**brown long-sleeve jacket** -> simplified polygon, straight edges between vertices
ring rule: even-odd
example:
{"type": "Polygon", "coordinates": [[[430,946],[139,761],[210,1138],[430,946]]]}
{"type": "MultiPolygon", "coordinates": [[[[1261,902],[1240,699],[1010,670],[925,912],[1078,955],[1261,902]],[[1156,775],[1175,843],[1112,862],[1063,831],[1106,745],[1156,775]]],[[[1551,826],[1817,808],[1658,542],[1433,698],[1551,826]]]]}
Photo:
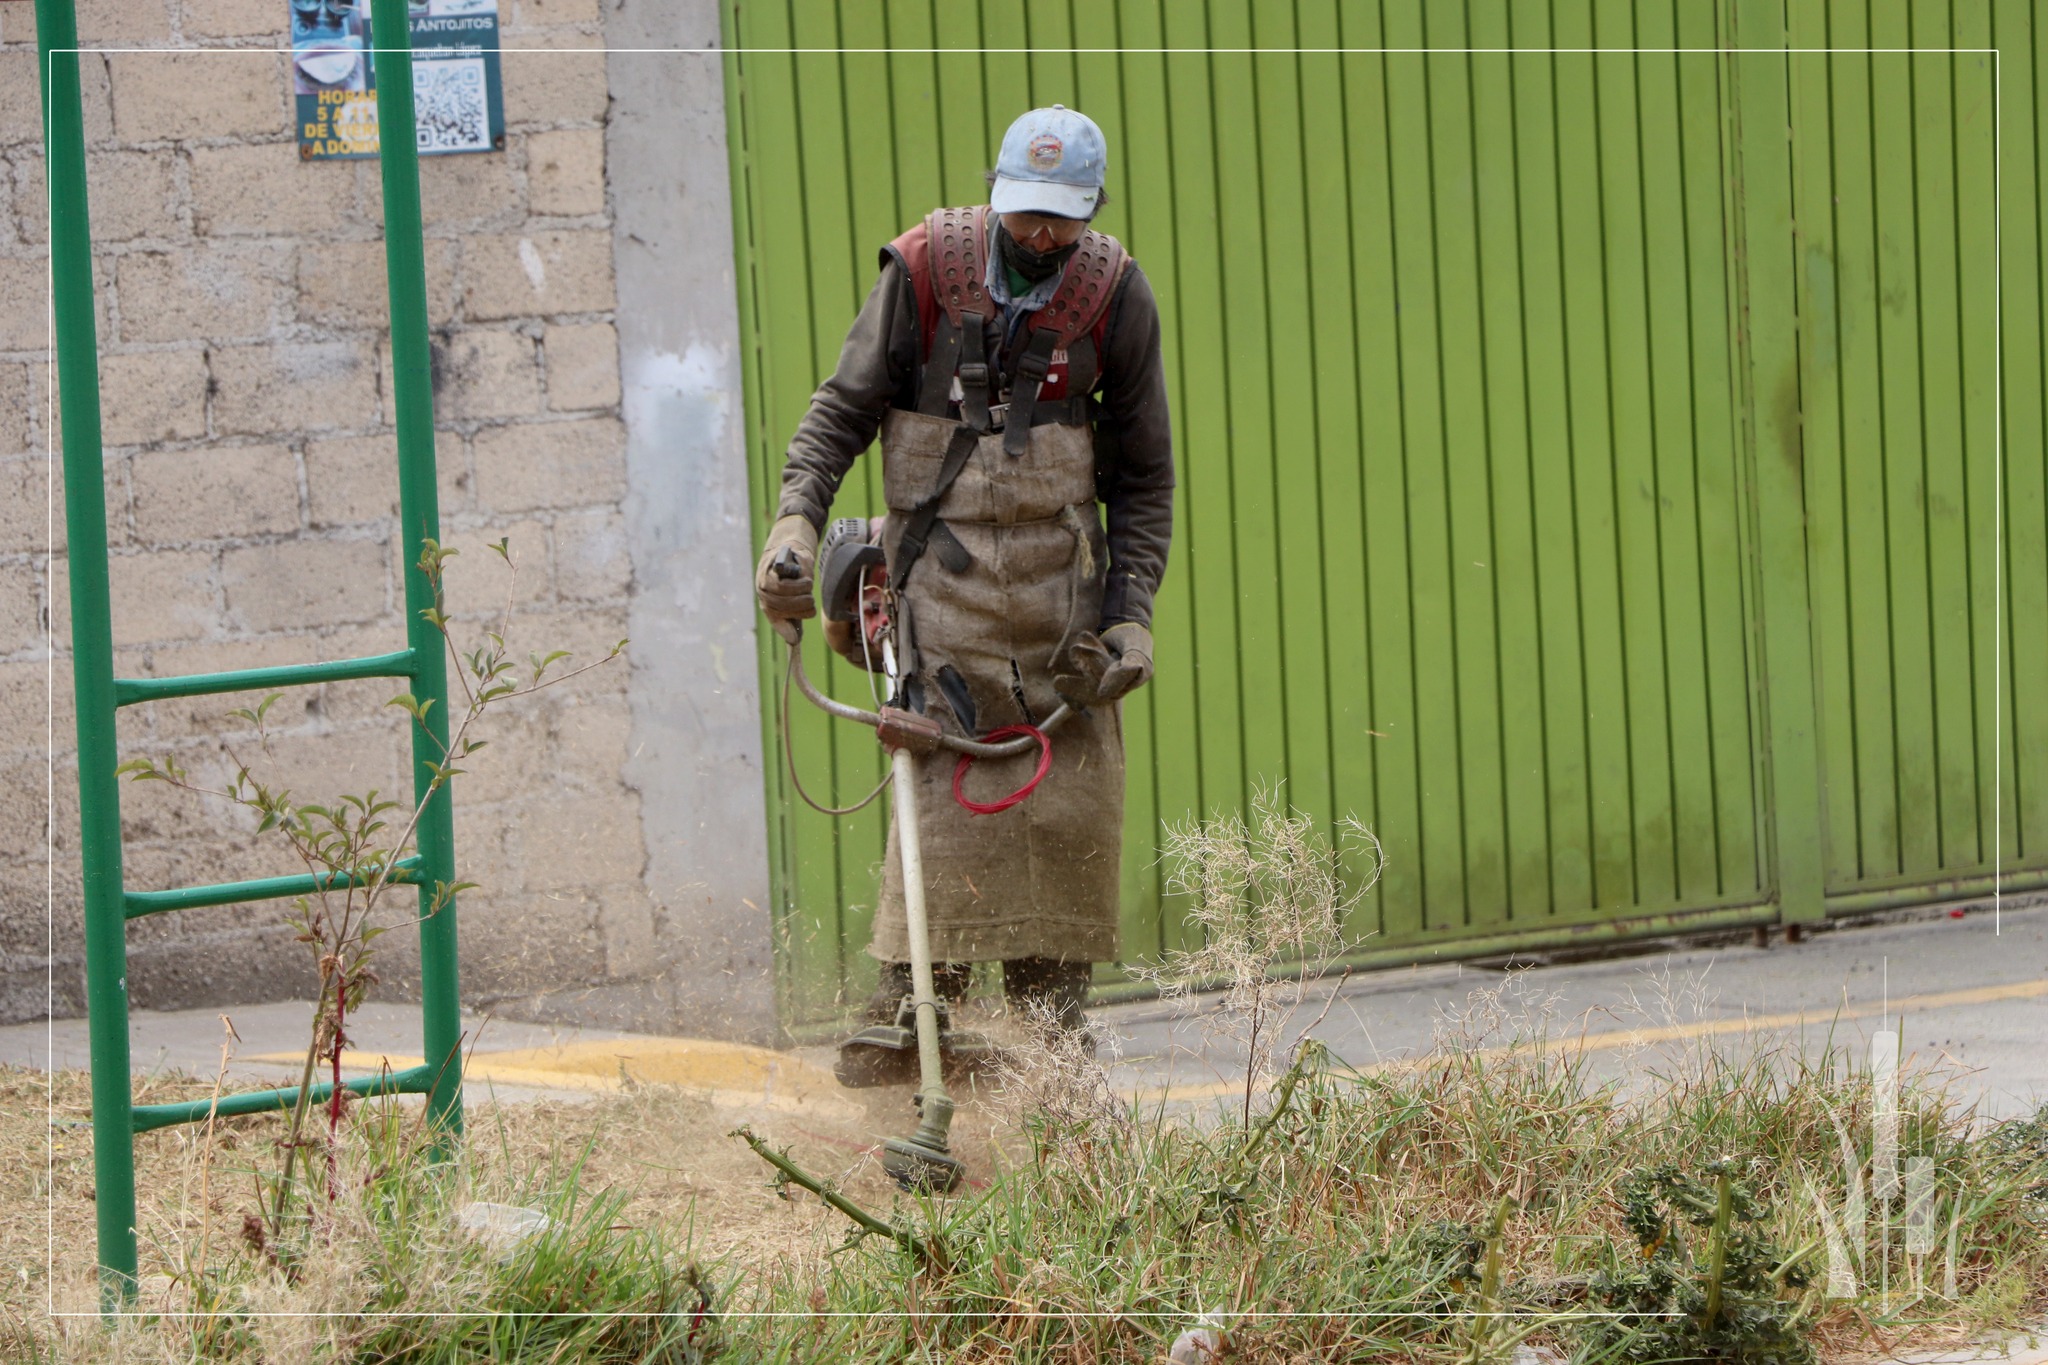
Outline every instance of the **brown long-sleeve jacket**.
{"type": "MultiPolygon", "coordinates": [[[[1097,495],[1105,510],[1109,558],[1102,626],[1127,621],[1150,625],[1154,598],[1164,572],[1171,535],[1174,475],[1157,303],[1143,272],[1132,262],[1111,301],[1097,393],[1097,495]]],[[[914,287],[899,259],[884,251],[881,274],[849,332],[834,373],[818,388],[788,447],[777,516],[801,514],[822,530],[832,499],[856,458],[872,444],[888,407],[916,410],[919,382],[921,333],[914,287]]],[[[998,352],[1000,321],[990,322],[990,353],[998,352]]],[[[998,367],[1007,374],[1011,356],[998,354],[998,367]]]]}

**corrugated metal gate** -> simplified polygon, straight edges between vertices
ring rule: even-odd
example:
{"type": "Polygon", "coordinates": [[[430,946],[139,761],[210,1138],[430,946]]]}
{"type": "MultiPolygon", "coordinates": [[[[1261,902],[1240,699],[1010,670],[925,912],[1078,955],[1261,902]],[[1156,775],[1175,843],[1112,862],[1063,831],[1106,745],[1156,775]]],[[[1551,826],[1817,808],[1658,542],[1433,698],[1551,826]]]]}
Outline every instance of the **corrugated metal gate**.
{"type": "MultiPolygon", "coordinates": [[[[1159,886],[1160,825],[1243,804],[1262,782],[1323,819],[1355,812],[1386,844],[1388,875],[1358,912],[1374,953],[1390,959],[1664,925],[1812,917],[1983,875],[1992,858],[1994,632],[2027,621],[2003,646],[2006,868],[2048,868],[2048,551],[2044,551],[2036,97],[2041,41],[2024,6],[1792,6],[1793,46],[2005,46],[2004,409],[1995,389],[1993,121],[1988,57],[1790,56],[1778,3],[1332,3],[907,4],[733,1],[728,72],[753,473],[765,526],[784,444],[872,280],[876,248],[937,204],[981,202],[995,144],[1014,113],[1059,100],[1096,117],[1113,148],[1106,226],[1129,244],[1161,296],[1181,474],[1174,562],[1158,605],[1158,680],[1127,704],[1126,940],[1134,957],[1176,940],[1180,917],[1159,886]],[[1686,54],[1277,52],[1272,49],[1709,48],[1686,54]],[[2007,443],[2003,568],[1991,543],[1994,439],[2007,443]],[[2004,574],[2006,620],[1993,619],[1993,573],[2004,574]]],[[[883,835],[878,812],[830,823],[789,798],[770,722],[770,814],[787,1025],[801,1030],[868,985],[863,947],[883,835]]],[[[798,709],[797,763],[843,803],[881,776],[872,738],[798,709]]],[[[879,470],[866,460],[841,495],[845,511],[879,510],[879,470]]],[[[816,650],[810,665],[848,697],[867,684],[816,650]]]]}

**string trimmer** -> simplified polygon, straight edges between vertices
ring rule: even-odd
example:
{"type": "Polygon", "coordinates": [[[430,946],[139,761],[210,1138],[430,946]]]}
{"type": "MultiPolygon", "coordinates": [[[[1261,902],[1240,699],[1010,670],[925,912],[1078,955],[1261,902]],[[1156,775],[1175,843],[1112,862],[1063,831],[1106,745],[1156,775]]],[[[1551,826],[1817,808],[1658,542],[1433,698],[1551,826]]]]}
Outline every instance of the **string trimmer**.
{"type": "MultiPolygon", "coordinates": [[[[884,784],[893,794],[895,832],[902,875],[913,992],[899,1006],[895,1024],[866,1028],[842,1046],[840,1080],[853,1085],[874,1085],[893,1078],[914,1048],[919,1086],[914,1100],[920,1122],[910,1137],[884,1139],[883,1169],[905,1189],[950,1192],[961,1180],[964,1168],[947,1147],[954,1106],[943,1081],[945,1043],[957,1054],[985,1049],[980,1040],[951,1031],[949,1014],[935,989],[919,835],[916,777],[918,760],[945,748],[962,756],[955,775],[955,796],[975,811],[992,810],[1022,799],[1045,773],[1051,751],[1047,734],[1066,719],[1071,709],[1063,704],[1039,727],[1012,727],[1016,738],[977,741],[946,734],[937,722],[901,706],[901,669],[910,652],[902,617],[891,598],[881,555],[863,522],[840,522],[827,539],[819,580],[828,620],[853,623],[864,649],[878,655],[891,700],[873,712],[826,697],[809,679],[801,662],[801,622],[770,618],[790,652],[783,701],[784,750],[788,754],[788,689],[792,685],[826,714],[872,727],[890,756],[890,775],[884,784]],[[973,759],[1006,757],[1025,752],[1035,743],[1042,753],[1037,775],[1018,794],[987,806],[966,802],[959,783],[973,759]]],[[[786,549],[771,567],[780,578],[795,579],[802,571],[793,551],[786,549]]],[[[858,810],[882,791],[881,785],[852,807],[813,806],[835,816],[858,810]]]]}

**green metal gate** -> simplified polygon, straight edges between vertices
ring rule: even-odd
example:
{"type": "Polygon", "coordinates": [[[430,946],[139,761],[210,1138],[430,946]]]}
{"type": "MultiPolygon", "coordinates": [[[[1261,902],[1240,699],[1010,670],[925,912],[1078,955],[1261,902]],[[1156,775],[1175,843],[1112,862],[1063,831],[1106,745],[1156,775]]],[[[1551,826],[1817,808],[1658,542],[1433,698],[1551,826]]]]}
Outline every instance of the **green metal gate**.
{"type": "MultiPolygon", "coordinates": [[[[1162,825],[1242,805],[1262,782],[1322,819],[1355,812],[1386,844],[1387,876],[1358,911],[1370,958],[1399,961],[1598,935],[1797,919],[1981,886],[1991,867],[1994,634],[2046,616],[2034,85],[2041,40],[2023,3],[1830,5],[1743,0],[1711,5],[1554,0],[1549,5],[1125,0],[1094,6],[731,0],[727,67],[751,456],[759,524],[771,517],[782,448],[874,276],[875,249],[935,205],[980,202],[995,143],[1015,112],[1057,101],[1088,111],[1111,139],[1109,229],[1130,245],[1161,298],[1181,476],[1173,561],[1158,607],[1158,679],[1125,706],[1130,765],[1123,917],[1132,957],[1178,941],[1181,920],[1155,865],[1162,825]],[[2005,408],[1996,407],[1991,248],[1996,223],[1989,56],[1791,56],[1787,46],[1990,47],[2005,47],[2005,408]],[[1993,620],[1993,435],[2005,439],[2004,622],[1993,620]],[[1901,214],[1915,226],[1904,242],[1871,231],[1901,214]]],[[[784,1023],[803,1031],[859,991],[883,825],[875,812],[833,824],[788,799],[774,723],[765,728],[784,1023]]],[[[2048,663],[2038,628],[2002,645],[2007,874],[2048,870],[2048,663]]],[[[795,714],[797,764],[847,800],[880,774],[871,737],[795,714]]],[[[879,471],[869,459],[848,478],[840,508],[879,511],[879,471]]],[[[820,652],[810,666],[849,697],[867,683],[820,652]]],[[[765,631],[762,676],[781,677],[765,631]]]]}

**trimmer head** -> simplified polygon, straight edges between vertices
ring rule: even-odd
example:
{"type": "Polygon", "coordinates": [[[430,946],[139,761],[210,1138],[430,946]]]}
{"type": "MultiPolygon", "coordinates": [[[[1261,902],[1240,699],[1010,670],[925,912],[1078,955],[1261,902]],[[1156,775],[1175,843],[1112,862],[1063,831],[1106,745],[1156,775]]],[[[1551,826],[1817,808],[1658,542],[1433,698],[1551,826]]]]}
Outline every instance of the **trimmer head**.
{"type": "Polygon", "coordinates": [[[908,1193],[951,1193],[964,1178],[964,1164],[944,1150],[927,1146],[915,1136],[908,1138],[892,1138],[883,1140],[882,1168],[908,1193]]]}

